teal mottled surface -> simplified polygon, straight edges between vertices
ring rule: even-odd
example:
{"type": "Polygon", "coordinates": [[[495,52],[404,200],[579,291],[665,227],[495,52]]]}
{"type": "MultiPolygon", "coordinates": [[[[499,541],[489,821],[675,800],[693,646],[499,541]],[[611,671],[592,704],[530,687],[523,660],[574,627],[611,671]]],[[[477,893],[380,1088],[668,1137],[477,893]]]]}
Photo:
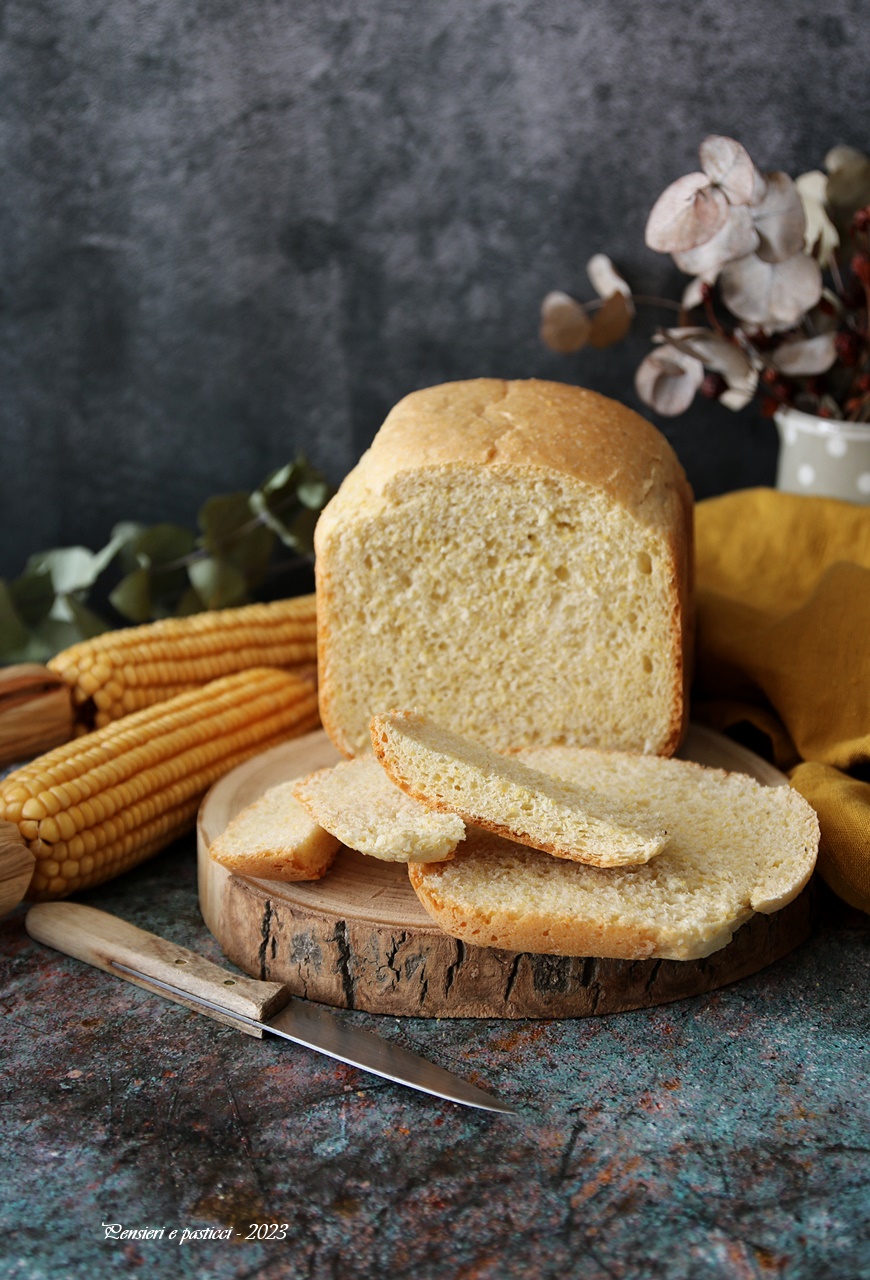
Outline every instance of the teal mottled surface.
{"type": "MultiPolygon", "coordinates": [[[[104,1276],[331,1279],[504,1280],[529,1277],[664,1280],[858,1280],[870,1276],[869,919],[828,901],[813,940],[771,969],[724,991],[662,1008],[601,1019],[533,1022],[403,1020],[344,1014],[514,1102],[520,1119],[494,1117],[430,1099],[285,1044],[257,1042],[30,942],[21,911],[0,924],[3,1166],[0,1175],[0,1277],[21,1280],[97,1280],[104,1276]],[[166,1231],[158,1241],[105,1241],[105,1222],[166,1231]],[[284,1240],[245,1241],[252,1223],[287,1224],[284,1240]],[[179,1240],[185,1230],[232,1233],[232,1239],[179,1240]]],[[[217,959],[221,956],[198,915],[192,842],[187,842],[84,899],[217,959]]]]}

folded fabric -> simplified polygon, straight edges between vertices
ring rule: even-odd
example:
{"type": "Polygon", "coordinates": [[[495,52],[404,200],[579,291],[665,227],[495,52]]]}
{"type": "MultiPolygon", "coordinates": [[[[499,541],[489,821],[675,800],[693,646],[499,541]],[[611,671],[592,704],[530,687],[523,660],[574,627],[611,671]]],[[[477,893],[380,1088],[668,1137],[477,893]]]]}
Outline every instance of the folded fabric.
{"type": "Polygon", "coordinates": [[[753,489],[702,501],[696,507],[698,622],[693,714],[699,721],[732,733],[771,757],[818,812],[822,836],[818,870],[830,887],[852,905],[870,912],[870,508],[835,500],[753,489]]]}

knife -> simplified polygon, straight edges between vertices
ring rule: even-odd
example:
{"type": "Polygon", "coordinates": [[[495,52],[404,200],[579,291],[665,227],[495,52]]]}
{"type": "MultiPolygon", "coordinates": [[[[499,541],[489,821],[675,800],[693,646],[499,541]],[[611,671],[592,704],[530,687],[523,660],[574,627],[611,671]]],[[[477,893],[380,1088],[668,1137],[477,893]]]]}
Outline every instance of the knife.
{"type": "Polygon", "coordinates": [[[109,914],[84,905],[65,901],[38,904],[30,909],[24,921],[28,934],[37,941],[254,1036],[276,1035],[391,1081],[465,1106],[514,1115],[516,1109],[408,1050],[355,1027],[333,1010],[292,997],[287,986],[233,974],[196,954],[109,914]]]}

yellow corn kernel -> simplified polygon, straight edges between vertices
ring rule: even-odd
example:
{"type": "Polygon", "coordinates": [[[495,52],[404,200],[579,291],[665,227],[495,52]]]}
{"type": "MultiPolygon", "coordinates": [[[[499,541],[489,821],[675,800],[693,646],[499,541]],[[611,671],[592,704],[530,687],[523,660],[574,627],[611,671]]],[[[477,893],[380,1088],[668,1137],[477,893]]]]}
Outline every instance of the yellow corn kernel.
{"type": "Polygon", "coordinates": [[[99,727],[236,671],[254,667],[313,668],[316,661],[316,622],[315,597],[311,595],[284,601],[202,613],[188,618],[172,619],[104,634],[70,647],[49,662],[49,667],[60,675],[71,689],[76,713],[75,734],[80,735],[82,728],[99,727]]]}
{"type": "Polygon", "coordinates": [[[122,872],[170,843],[193,825],[201,799],[213,782],[245,759],[284,740],[318,727],[317,693],[307,680],[276,668],[253,668],[223,677],[95,731],[85,739],[64,744],[0,781],[0,819],[14,820],[38,861],[29,896],[39,898],[61,897],[77,888],[88,888],[122,872]]]}

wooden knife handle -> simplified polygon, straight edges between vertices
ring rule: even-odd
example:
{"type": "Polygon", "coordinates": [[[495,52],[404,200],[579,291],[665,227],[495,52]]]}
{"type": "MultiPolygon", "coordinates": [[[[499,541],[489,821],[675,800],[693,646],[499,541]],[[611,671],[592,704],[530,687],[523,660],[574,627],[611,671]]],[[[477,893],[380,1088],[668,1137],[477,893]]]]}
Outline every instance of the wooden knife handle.
{"type": "Polygon", "coordinates": [[[233,1013],[260,1021],[265,1021],[287,1003],[291,993],[285,985],[232,974],[198,955],[105,912],[77,903],[63,901],[38,904],[32,907],[25,918],[25,927],[33,939],[66,954],[257,1037],[262,1037],[262,1031],[234,1018],[233,1013]],[[149,977],[189,993],[191,1000],[149,984],[149,977]],[[222,1006],[220,1012],[206,1008],[196,1002],[196,996],[222,1006]],[[119,971],[115,963],[137,970],[142,978],[119,971]]]}

